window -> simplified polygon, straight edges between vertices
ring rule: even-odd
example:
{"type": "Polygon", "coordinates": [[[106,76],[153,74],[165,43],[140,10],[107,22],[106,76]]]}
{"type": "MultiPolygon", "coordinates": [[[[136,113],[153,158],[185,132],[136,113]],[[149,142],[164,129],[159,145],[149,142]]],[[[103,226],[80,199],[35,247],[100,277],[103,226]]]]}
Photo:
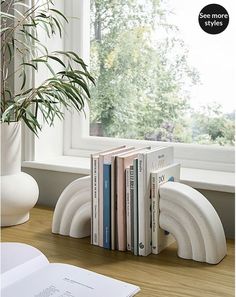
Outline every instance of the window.
{"type": "Polygon", "coordinates": [[[235,89],[233,73],[234,48],[232,46],[232,36],[230,27],[223,33],[218,36],[214,36],[204,33],[198,24],[197,17],[203,5],[197,1],[193,2],[184,0],[178,1],[171,0],[167,1],[143,0],[123,1],[91,0],[90,26],[91,36],[90,61],[91,71],[96,78],[97,86],[92,89],[92,94],[90,124],[90,135],[99,136],[140,139],[159,141],[206,144],[214,144],[230,146],[234,145],[234,112],[232,104],[232,96],[235,89]]]}
{"type": "MultiPolygon", "coordinates": [[[[138,136],[134,135],[133,130],[129,129],[130,134],[126,135],[122,132],[131,124],[126,122],[129,118],[119,120],[120,126],[119,135],[114,132],[118,127],[110,125],[110,129],[111,133],[105,129],[101,129],[101,119],[98,112],[96,116],[96,107],[98,96],[96,95],[97,89],[92,90],[94,96],[97,96],[92,104],[91,117],[87,108],[86,115],[66,112],[64,127],[64,136],[62,140],[62,132],[61,124],[58,124],[53,131],[49,131],[45,138],[40,136],[36,144],[36,152],[37,146],[46,147],[50,154],[46,155],[49,159],[56,150],[57,155],[82,156],[89,156],[90,152],[101,150],[121,144],[134,145],[138,147],[149,144],[155,146],[162,144],[175,146],[175,155],[176,161],[181,161],[183,166],[188,167],[200,168],[230,171],[234,171],[234,151],[232,147],[227,146],[221,147],[217,145],[200,145],[197,143],[177,143],[178,139],[173,138],[174,142],[162,142],[171,139],[157,138],[158,141],[153,141],[153,134],[151,129],[147,131],[142,130],[143,134],[138,136]],[[48,149],[48,139],[51,139],[51,147],[48,149]],[[90,118],[92,128],[90,130],[90,118]],[[63,143],[63,149],[60,148],[63,143]],[[94,133],[95,129],[98,132],[94,133]],[[59,141],[57,140],[60,134],[59,141]],[[56,147],[53,147],[54,143],[56,147]]],[[[90,15],[94,21],[94,16],[93,5],[95,5],[95,0],[72,0],[64,2],[65,9],[65,13],[70,19],[64,39],[64,46],[66,50],[73,50],[78,52],[88,64],[90,56],[90,49],[93,54],[96,55],[93,42],[90,43],[90,15]]],[[[151,96],[145,88],[135,90],[138,92],[146,92],[146,96],[141,103],[145,106],[147,98],[151,96]]],[[[106,68],[114,59],[114,52],[106,62],[106,68]]],[[[148,109],[139,109],[138,113],[153,112],[152,108],[148,109]]],[[[124,108],[120,109],[120,116],[125,116],[126,106],[120,104],[124,108]]],[[[177,104],[175,96],[167,97],[169,103],[173,102],[177,104]]],[[[95,59],[91,64],[91,71],[95,71],[98,64],[94,63],[95,59]]],[[[159,28],[160,32],[164,38],[165,28],[159,28]]],[[[132,71],[132,66],[125,68],[125,72],[132,71]]],[[[133,24],[128,22],[127,25],[133,31],[133,24]]],[[[108,4],[112,1],[101,0],[99,3],[103,2],[108,4]]],[[[137,39],[139,33],[142,36],[146,34],[141,30],[136,37],[137,39]]],[[[186,104],[180,95],[177,99],[182,99],[181,104],[186,104]]],[[[141,6],[149,1],[139,1],[141,6]]],[[[125,3],[128,1],[119,0],[117,3],[125,3]]],[[[160,68],[165,64],[164,56],[160,68]]],[[[183,115],[181,107],[177,110],[183,115]]],[[[154,120],[147,117],[151,124],[154,120]]],[[[136,93],[130,89],[129,94],[136,93]]],[[[163,70],[163,75],[169,74],[163,70]]],[[[165,124],[160,127],[165,130],[165,124]]],[[[169,113],[164,110],[168,118],[169,113]]],[[[156,37],[151,36],[154,42],[156,37]]],[[[124,86],[127,80],[123,79],[124,86]]],[[[101,90],[102,84],[97,88],[101,90]]],[[[159,22],[163,22],[162,18],[160,18],[159,22]]],[[[172,85],[162,87],[173,87],[172,85]]],[[[120,85],[120,92],[123,90],[120,85]]],[[[137,80],[142,77],[137,76],[137,80]]],[[[158,6],[156,11],[159,13],[158,6]]],[[[145,10],[143,14],[148,13],[145,10]]],[[[133,44],[127,44],[128,47],[133,44]]],[[[143,97],[139,95],[138,99],[143,97]]],[[[170,109],[174,107],[169,105],[170,109]]],[[[149,46],[153,46],[151,42],[149,46]]],[[[150,91],[152,85],[150,83],[150,91]]],[[[126,104],[125,100],[122,104],[126,104]]],[[[44,152],[41,156],[45,156],[44,152]]],[[[151,6],[146,9],[151,9],[151,6]]],[[[112,11],[108,10],[109,14],[112,11]]],[[[129,54],[129,49],[126,53],[129,54]]],[[[154,54],[154,49],[151,54],[154,54]]],[[[140,61],[145,64],[145,61],[140,61]]],[[[144,38],[151,38],[147,36],[144,38]]],[[[119,101],[117,105],[119,108],[119,101]]],[[[190,64],[194,68],[194,65],[190,64]]],[[[153,97],[153,103],[155,98],[153,97]]]]}
{"type": "MultiPolygon", "coordinates": [[[[200,75],[191,59],[188,61],[184,51],[188,49],[188,43],[182,43],[179,31],[171,28],[166,29],[166,26],[156,27],[166,47],[167,46],[165,37],[174,38],[176,33],[176,43],[173,45],[180,48],[180,53],[185,54],[182,56],[185,69],[182,69],[182,73],[188,80],[188,82],[178,95],[178,97],[169,95],[164,93],[163,97],[167,96],[169,110],[173,110],[176,103],[178,112],[176,116],[178,120],[171,118],[172,121],[170,127],[162,121],[158,127],[160,131],[146,130],[125,129],[128,127],[135,126],[135,122],[130,124],[130,120],[137,118],[134,113],[126,113],[129,109],[127,97],[129,93],[131,97],[134,95],[145,93],[146,97],[139,96],[134,99],[136,105],[132,108],[137,111],[137,105],[143,105],[147,104],[147,99],[151,98],[154,102],[155,96],[151,97],[149,90],[144,88],[138,88],[133,90],[127,87],[132,82],[123,77],[123,86],[128,93],[126,97],[122,89],[122,75],[118,76],[120,80],[118,86],[115,77],[115,70],[122,74],[122,69],[115,69],[110,76],[107,72],[106,88],[98,82],[96,89],[92,90],[94,98],[92,104],[91,116],[86,112],[87,116],[72,114],[67,114],[65,124],[64,155],[87,155],[94,150],[101,150],[121,143],[132,144],[138,146],[147,145],[147,139],[152,139],[148,143],[154,146],[162,144],[166,145],[173,144],[175,147],[175,156],[177,161],[181,161],[184,166],[191,167],[230,171],[234,171],[234,152],[233,147],[228,146],[229,142],[226,146],[212,145],[207,145],[209,139],[205,132],[201,135],[198,140],[183,136],[182,130],[185,128],[186,135],[189,131],[189,127],[186,128],[184,115],[192,118],[191,109],[187,109],[187,113],[184,114],[184,107],[190,103],[186,98],[180,96],[181,92],[185,93],[189,91],[186,87],[194,87],[194,83],[197,82],[200,75]],[[123,102],[116,101],[116,108],[109,109],[109,98],[116,93],[123,102]],[[183,125],[179,128],[182,142],[178,142],[178,134],[168,136],[168,129],[173,129],[173,123],[176,130],[179,125],[183,125]],[[108,112],[114,116],[118,124],[112,125],[113,118],[109,118],[108,112]],[[113,83],[115,88],[120,88],[117,93],[112,92],[113,83]],[[164,135],[166,139],[156,137],[159,135],[164,135]],[[172,140],[176,142],[163,142],[163,140],[172,140]],[[102,126],[107,120],[108,126],[102,126]],[[153,141],[154,136],[159,141],[153,141]],[[141,131],[141,135],[134,134],[141,131]],[[173,32],[168,35],[165,32],[173,32]],[[205,143],[203,146],[198,143],[205,143]],[[172,106],[170,102],[175,102],[172,106]],[[119,113],[116,113],[118,108],[119,113]]],[[[113,38],[113,43],[107,41],[104,46],[104,51],[111,47],[110,53],[104,60],[104,67],[109,68],[111,64],[116,62],[119,48],[117,44],[118,40],[125,47],[125,43],[121,38],[127,38],[130,42],[127,46],[127,50],[121,53],[127,56],[129,67],[125,66],[124,71],[127,76],[130,70],[132,78],[132,62],[136,68],[136,73],[138,71],[134,56],[132,55],[133,60],[129,61],[130,47],[140,46],[143,54],[145,50],[140,43],[132,42],[132,37],[138,39],[138,35],[149,41],[148,47],[152,49],[149,59],[152,61],[154,53],[153,45],[157,44],[157,36],[154,34],[145,33],[146,28],[150,18],[144,16],[151,12],[155,15],[159,15],[157,19],[153,16],[152,20],[161,23],[167,22],[164,15],[160,16],[160,7],[155,7],[155,11],[148,3],[160,1],[140,1],[136,0],[127,2],[122,0],[116,2],[117,7],[113,8],[109,5],[114,2],[102,0],[102,1],[90,0],[92,1],[78,0],[80,1],[65,2],[66,14],[77,18],[71,19],[70,26],[70,34],[66,41],[65,45],[74,50],[79,51],[83,58],[89,63],[90,53],[94,60],[90,63],[91,71],[98,77],[100,71],[96,71],[99,67],[98,50],[99,42],[94,39],[95,35],[93,26],[89,37],[89,31],[92,25],[95,25],[95,5],[104,3],[103,11],[107,12],[106,19],[106,27],[99,33],[97,30],[97,37],[103,32],[102,39],[109,35],[109,21],[114,24],[112,13],[121,14],[115,20],[119,21],[121,27],[122,20],[118,18],[127,13],[131,13],[134,21],[126,22],[126,30],[122,30],[122,34],[116,34],[117,39],[113,38]],[[133,34],[135,25],[142,21],[142,29],[138,30],[133,34]],[[131,3],[133,7],[128,8],[126,3],[131,3]],[[137,9],[136,1],[139,3],[139,11],[137,9]],[[93,41],[90,43],[90,36],[93,41]],[[136,15],[142,11],[141,15],[136,15]]],[[[168,9],[181,9],[180,6],[174,7],[180,2],[192,11],[189,15],[188,19],[198,28],[197,17],[193,19],[194,12],[198,14],[204,5],[203,1],[198,1],[198,5],[193,6],[186,1],[166,1],[168,9]]],[[[153,108],[150,104],[143,109],[139,107],[140,124],[144,118],[151,128],[154,121],[151,117],[146,117],[142,113],[153,113],[153,108]]],[[[223,114],[232,112],[231,107],[228,105],[224,107],[220,116],[222,120],[230,120],[223,114]]],[[[179,88],[173,83],[174,78],[172,76],[171,84],[162,87],[164,88],[179,88]]],[[[170,14],[171,18],[170,21],[177,25],[181,18],[176,20],[174,14],[170,14]]],[[[164,55],[159,68],[163,68],[168,58],[164,55]]],[[[172,75],[170,71],[163,70],[162,75],[172,75]]],[[[196,112],[196,118],[201,122],[201,113],[196,112]]],[[[159,44],[158,49],[164,53],[166,49],[159,44]]],[[[172,60],[176,57],[168,51],[169,59],[172,60]]],[[[140,76],[136,76],[137,79],[142,79],[142,67],[140,67],[140,76]]],[[[213,117],[212,122],[219,123],[218,119],[213,117]]],[[[191,94],[195,96],[197,88],[195,88],[191,94]]],[[[163,109],[167,118],[169,115],[167,111],[163,109]]],[[[125,59],[125,56],[121,55],[119,59],[125,59]]],[[[144,86],[148,85],[152,90],[151,85],[146,83],[144,86]]],[[[181,65],[181,55],[178,60],[181,65]]],[[[145,60],[139,61],[145,65],[145,60]]],[[[151,67],[149,61],[146,61],[149,63],[147,69],[151,67]]],[[[233,37],[232,32],[229,32],[230,36],[233,37]]],[[[159,107],[155,106],[157,112],[159,107]]],[[[230,27],[226,30],[233,30],[230,27]]],[[[224,99],[221,103],[227,102],[224,99]]],[[[162,99],[165,106],[164,97],[162,99]]],[[[161,81],[164,84],[165,80],[161,81]]]]}

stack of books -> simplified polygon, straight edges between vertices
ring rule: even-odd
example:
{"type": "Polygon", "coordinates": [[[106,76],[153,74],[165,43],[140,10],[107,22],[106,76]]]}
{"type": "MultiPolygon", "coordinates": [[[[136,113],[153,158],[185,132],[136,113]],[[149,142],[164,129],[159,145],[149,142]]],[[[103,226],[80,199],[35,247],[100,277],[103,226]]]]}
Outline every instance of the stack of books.
{"type": "Polygon", "coordinates": [[[135,255],[146,256],[152,253],[157,254],[175,240],[172,236],[159,228],[159,185],[167,181],[179,181],[180,175],[180,164],[174,164],[173,147],[158,147],[154,148],[148,147],[138,148],[123,146],[122,146],[91,155],[91,182],[92,206],[91,243],[107,249],[123,251],[129,250],[135,255]]]}

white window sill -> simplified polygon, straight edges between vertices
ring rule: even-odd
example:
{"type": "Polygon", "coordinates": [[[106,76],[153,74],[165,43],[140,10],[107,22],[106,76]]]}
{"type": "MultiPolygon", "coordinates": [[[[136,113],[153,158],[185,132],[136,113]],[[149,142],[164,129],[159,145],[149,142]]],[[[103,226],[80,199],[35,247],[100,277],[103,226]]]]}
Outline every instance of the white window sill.
{"type": "MultiPolygon", "coordinates": [[[[188,185],[198,189],[210,190],[215,191],[233,193],[235,192],[235,178],[233,172],[228,172],[207,170],[190,168],[181,168],[181,182],[188,185]]],[[[86,157],[78,157],[64,156],[60,156],[60,157],[48,160],[40,161],[24,161],[22,166],[26,168],[31,168],[64,172],[88,175],[90,174],[90,159],[86,157]]]]}
{"type": "Polygon", "coordinates": [[[56,158],[39,161],[24,161],[22,165],[24,167],[29,168],[33,168],[47,170],[57,171],[71,173],[75,173],[79,174],[88,175],[90,174],[90,158],[86,157],[80,157],[64,156],[60,156],[56,158]]]}

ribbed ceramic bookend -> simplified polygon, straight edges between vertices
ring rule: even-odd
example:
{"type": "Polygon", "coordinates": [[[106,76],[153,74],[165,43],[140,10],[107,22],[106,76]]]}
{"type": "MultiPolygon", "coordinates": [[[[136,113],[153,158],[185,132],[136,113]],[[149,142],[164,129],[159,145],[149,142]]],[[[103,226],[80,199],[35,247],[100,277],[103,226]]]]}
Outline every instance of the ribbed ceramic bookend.
{"type": "Polygon", "coordinates": [[[226,240],[222,224],[219,217],[214,208],[204,196],[196,190],[186,185],[175,182],[167,182],[160,186],[160,212],[159,221],[160,227],[174,235],[178,245],[178,256],[187,259],[192,259],[196,261],[205,262],[212,264],[217,264],[223,259],[226,254],[226,240]]]}
{"type": "MultiPolygon", "coordinates": [[[[176,182],[167,182],[159,186],[159,224],[160,228],[170,233],[175,237],[178,247],[178,256],[182,258],[213,264],[217,264],[223,259],[226,254],[226,240],[222,224],[219,217],[214,208],[206,198],[199,192],[189,186],[176,182]]],[[[52,232],[77,238],[82,238],[90,235],[91,231],[90,227],[91,223],[91,191],[90,176],[86,177],[80,178],[71,183],[62,193],[57,203],[54,213],[52,227],[52,232]]],[[[164,237],[160,237],[161,242],[159,244],[167,247],[164,237]]]]}
{"type": "Polygon", "coordinates": [[[91,231],[91,189],[90,176],[86,177],[80,178],[68,185],[62,193],[56,205],[53,217],[52,228],[52,232],[57,234],[66,235],[77,238],[82,238],[90,235],[91,231]]]}

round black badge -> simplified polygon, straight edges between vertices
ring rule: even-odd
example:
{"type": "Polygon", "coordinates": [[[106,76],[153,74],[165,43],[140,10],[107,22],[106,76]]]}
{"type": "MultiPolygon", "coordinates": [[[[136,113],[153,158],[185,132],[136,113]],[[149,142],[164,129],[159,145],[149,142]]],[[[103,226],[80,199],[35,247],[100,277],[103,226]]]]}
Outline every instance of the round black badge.
{"type": "Polygon", "coordinates": [[[201,10],[201,11],[198,18],[200,27],[206,32],[210,34],[218,34],[222,32],[227,28],[229,21],[229,16],[227,11],[223,6],[216,4],[210,4],[206,6],[201,10]]]}

